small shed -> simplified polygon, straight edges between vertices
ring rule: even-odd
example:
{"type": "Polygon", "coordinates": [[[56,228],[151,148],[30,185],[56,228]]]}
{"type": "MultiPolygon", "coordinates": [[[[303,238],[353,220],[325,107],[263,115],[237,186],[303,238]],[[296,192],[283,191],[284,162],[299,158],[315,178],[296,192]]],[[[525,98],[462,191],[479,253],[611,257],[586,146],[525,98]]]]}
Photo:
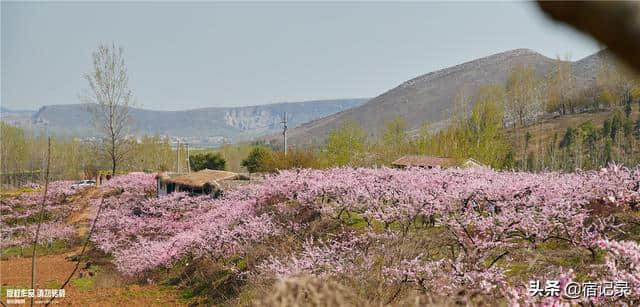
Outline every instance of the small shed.
{"type": "Polygon", "coordinates": [[[188,174],[178,174],[164,173],[156,175],[157,185],[157,192],[158,196],[162,196],[176,192],[186,192],[194,194],[200,194],[211,195],[215,197],[219,196],[222,191],[222,182],[234,180],[244,180],[248,181],[249,177],[245,175],[226,171],[205,169],[200,171],[188,174]]]}
{"type": "Polygon", "coordinates": [[[391,163],[392,167],[397,168],[419,167],[424,168],[430,168],[439,167],[443,168],[455,165],[455,160],[451,158],[420,155],[406,155],[396,160],[391,163]]]}
{"type": "Polygon", "coordinates": [[[487,167],[487,166],[472,158],[468,158],[461,164],[462,168],[476,168],[487,167]]]}

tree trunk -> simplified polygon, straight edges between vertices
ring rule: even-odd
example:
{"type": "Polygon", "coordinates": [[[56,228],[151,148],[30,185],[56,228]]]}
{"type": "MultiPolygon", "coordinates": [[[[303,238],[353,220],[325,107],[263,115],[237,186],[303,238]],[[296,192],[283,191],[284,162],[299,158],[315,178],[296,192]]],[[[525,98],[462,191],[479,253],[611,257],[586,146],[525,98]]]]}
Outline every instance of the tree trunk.
{"type": "Polygon", "coordinates": [[[111,173],[113,178],[115,176],[116,168],[116,144],[115,136],[112,132],[111,137],[111,150],[112,166],[112,171],[111,173]]]}

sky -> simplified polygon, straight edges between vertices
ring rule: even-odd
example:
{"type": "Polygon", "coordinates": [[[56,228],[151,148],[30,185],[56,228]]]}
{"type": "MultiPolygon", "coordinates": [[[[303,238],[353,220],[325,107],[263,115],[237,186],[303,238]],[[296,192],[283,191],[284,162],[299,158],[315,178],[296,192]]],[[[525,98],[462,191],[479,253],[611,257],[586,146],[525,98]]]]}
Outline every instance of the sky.
{"type": "Polygon", "coordinates": [[[407,80],[429,72],[511,49],[530,48],[548,57],[569,56],[575,60],[597,52],[600,48],[596,42],[570,28],[548,20],[533,3],[525,2],[328,3],[290,2],[271,3],[173,2],[11,2],[1,1],[1,105],[6,108],[35,110],[44,105],[81,103],[79,98],[88,85],[83,75],[92,69],[91,53],[101,43],[115,43],[124,48],[132,90],[140,107],[158,110],[176,110],[218,106],[245,106],[279,102],[362,97],[375,97],[407,80]]]}

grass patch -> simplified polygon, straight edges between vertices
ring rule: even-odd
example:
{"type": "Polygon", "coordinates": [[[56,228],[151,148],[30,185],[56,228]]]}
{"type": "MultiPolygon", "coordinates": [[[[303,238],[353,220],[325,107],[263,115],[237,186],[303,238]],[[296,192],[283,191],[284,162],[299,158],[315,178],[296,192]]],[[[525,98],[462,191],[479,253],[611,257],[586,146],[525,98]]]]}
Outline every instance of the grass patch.
{"type": "Polygon", "coordinates": [[[184,299],[192,299],[197,297],[203,293],[208,287],[209,286],[205,283],[199,283],[195,286],[189,287],[185,289],[181,292],[181,298],[184,299]]]}
{"type": "Polygon", "coordinates": [[[91,277],[84,277],[80,278],[74,279],[71,280],[71,284],[76,288],[83,291],[89,290],[95,288],[95,278],[91,277]]]}
{"type": "MultiPolygon", "coordinates": [[[[362,216],[362,215],[356,212],[352,211],[346,211],[339,215],[339,220],[344,224],[356,230],[360,230],[361,231],[367,229],[369,226],[366,220],[362,216]]],[[[369,221],[371,224],[371,228],[375,231],[384,231],[384,223],[380,221],[374,219],[369,221]]]]}
{"type": "MultiPolygon", "coordinates": [[[[47,244],[40,244],[36,245],[36,256],[42,256],[47,255],[60,254],[68,251],[72,245],[66,241],[62,240],[55,240],[51,245],[47,244]]],[[[23,245],[21,246],[16,246],[4,249],[0,253],[0,259],[7,260],[12,258],[23,257],[30,257],[32,253],[32,246],[30,245],[27,246],[23,245]]]]}
{"type": "Polygon", "coordinates": [[[62,283],[56,280],[52,280],[44,283],[44,288],[49,289],[59,289],[62,285],[62,283]]]}

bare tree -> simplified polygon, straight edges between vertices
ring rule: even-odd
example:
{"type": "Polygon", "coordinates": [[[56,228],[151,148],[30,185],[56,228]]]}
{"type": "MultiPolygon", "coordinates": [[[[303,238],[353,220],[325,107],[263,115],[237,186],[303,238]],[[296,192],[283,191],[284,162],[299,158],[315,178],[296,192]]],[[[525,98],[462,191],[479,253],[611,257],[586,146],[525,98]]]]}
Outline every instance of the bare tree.
{"type": "Polygon", "coordinates": [[[627,66],[611,53],[605,52],[599,64],[599,70],[597,78],[597,84],[601,90],[601,97],[612,107],[624,106],[632,97],[631,96],[633,91],[640,83],[640,79],[634,71],[630,70],[627,66]]]}
{"type": "Polygon", "coordinates": [[[569,56],[567,56],[563,59],[558,57],[546,80],[547,110],[549,112],[554,112],[558,111],[561,115],[565,115],[569,113],[574,113],[576,105],[575,97],[576,93],[576,84],[575,77],[573,73],[569,56]]]}
{"type": "Polygon", "coordinates": [[[89,103],[90,109],[94,116],[94,123],[102,135],[98,143],[100,149],[108,155],[112,165],[112,174],[115,174],[118,165],[126,156],[130,148],[127,139],[128,128],[131,122],[131,108],[133,104],[133,93],[128,84],[127,67],[125,63],[123,49],[114,44],[109,45],[101,44],[93,54],[93,70],[85,76],[89,84],[88,94],[84,98],[85,102],[89,103]]]}
{"type": "Polygon", "coordinates": [[[514,122],[514,126],[518,124],[523,127],[529,119],[540,114],[540,83],[535,74],[535,70],[531,67],[519,64],[512,67],[507,83],[507,97],[505,109],[509,118],[514,122]]]}
{"type": "Polygon", "coordinates": [[[451,113],[449,116],[450,119],[456,122],[461,122],[466,120],[469,116],[471,112],[472,106],[472,101],[473,97],[471,87],[465,84],[458,88],[452,100],[453,107],[450,111],[451,113]]]}

